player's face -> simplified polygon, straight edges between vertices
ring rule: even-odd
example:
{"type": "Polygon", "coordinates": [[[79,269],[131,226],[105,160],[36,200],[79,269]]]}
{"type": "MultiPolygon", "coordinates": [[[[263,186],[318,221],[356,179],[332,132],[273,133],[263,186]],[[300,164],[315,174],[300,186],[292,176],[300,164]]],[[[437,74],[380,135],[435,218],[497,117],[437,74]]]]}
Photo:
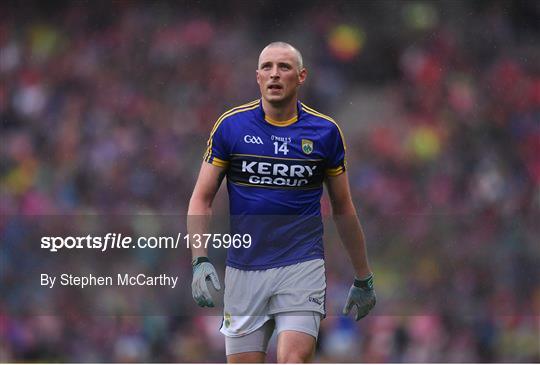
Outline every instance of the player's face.
{"type": "Polygon", "coordinates": [[[299,86],[305,81],[307,73],[305,69],[299,69],[298,59],[294,50],[284,47],[273,47],[263,50],[259,58],[259,66],[257,72],[257,82],[259,85],[262,97],[267,101],[274,104],[279,104],[286,103],[296,98],[299,86]]]}

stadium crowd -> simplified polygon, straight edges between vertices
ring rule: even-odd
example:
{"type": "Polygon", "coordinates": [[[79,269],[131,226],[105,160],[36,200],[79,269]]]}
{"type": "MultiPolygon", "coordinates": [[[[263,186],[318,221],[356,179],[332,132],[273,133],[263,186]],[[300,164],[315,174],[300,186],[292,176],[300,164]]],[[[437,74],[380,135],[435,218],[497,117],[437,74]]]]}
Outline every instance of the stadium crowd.
{"type": "MultiPolygon", "coordinates": [[[[538,2],[297,2],[283,13],[280,2],[260,2],[255,6],[239,1],[218,5],[213,3],[125,2],[65,2],[50,6],[38,1],[0,4],[0,233],[0,361],[119,362],[223,362],[225,342],[217,330],[222,319],[195,308],[190,297],[179,298],[190,311],[182,315],[104,316],[77,314],[66,298],[64,315],[15,315],[11,306],[27,306],[12,285],[33,253],[16,245],[25,238],[21,217],[80,214],[185,214],[208,134],[215,120],[223,111],[256,98],[255,69],[259,50],[270,41],[281,39],[299,46],[310,74],[300,98],[309,105],[336,118],[346,133],[348,170],[356,206],[366,232],[379,302],[373,313],[359,323],[339,314],[353,275],[331,226],[327,231],[328,317],[322,323],[316,362],[540,362],[540,224],[540,34],[538,2]],[[369,121],[368,128],[357,125],[363,110],[341,112],[358,90],[382,93],[395,112],[369,121]]],[[[189,257],[180,256],[166,261],[171,269],[177,264],[189,278],[189,257]]],[[[226,215],[226,203],[219,202],[216,211],[226,215]]],[[[328,201],[323,199],[324,212],[328,215],[328,201]]]]}

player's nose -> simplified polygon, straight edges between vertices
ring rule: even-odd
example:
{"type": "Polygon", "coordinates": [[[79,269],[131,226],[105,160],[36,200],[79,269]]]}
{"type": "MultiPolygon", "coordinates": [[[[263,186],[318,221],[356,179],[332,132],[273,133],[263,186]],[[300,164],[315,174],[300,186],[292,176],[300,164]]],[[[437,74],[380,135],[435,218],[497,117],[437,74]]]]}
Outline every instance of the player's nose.
{"type": "Polygon", "coordinates": [[[274,79],[274,78],[278,78],[280,77],[279,74],[279,68],[277,67],[273,67],[270,74],[270,77],[274,79]]]}

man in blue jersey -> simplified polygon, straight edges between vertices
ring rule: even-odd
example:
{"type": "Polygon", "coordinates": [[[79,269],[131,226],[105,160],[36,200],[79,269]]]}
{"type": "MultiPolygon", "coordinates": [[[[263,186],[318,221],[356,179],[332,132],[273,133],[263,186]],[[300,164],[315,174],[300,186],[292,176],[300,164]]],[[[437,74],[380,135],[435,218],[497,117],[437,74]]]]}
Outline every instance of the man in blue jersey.
{"type": "MultiPolygon", "coordinates": [[[[212,129],[204,159],[189,205],[188,230],[190,234],[207,233],[214,198],[222,181],[226,175],[230,203],[231,233],[250,234],[253,240],[250,247],[228,248],[225,278],[224,317],[221,332],[225,335],[227,362],[264,362],[268,343],[274,330],[278,332],[277,362],[309,362],[313,356],[321,319],[325,316],[325,298],[326,286],[322,237],[323,231],[320,209],[322,186],[326,183],[338,232],[351,260],[355,275],[343,312],[347,314],[355,307],[357,320],[367,315],[376,303],[371,270],[368,263],[363,233],[352,202],[345,163],[345,144],[342,133],[335,121],[298,101],[298,90],[307,77],[300,52],[288,43],[273,42],[260,53],[256,77],[261,93],[260,99],[232,109],[222,115],[212,129]]],[[[198,305],[213,307],[213,301],[207,286],[209,280],[218,291],[220,287],[218,276],[203,247],[192,247],[193,262],[193,296],[198,305]]]]}

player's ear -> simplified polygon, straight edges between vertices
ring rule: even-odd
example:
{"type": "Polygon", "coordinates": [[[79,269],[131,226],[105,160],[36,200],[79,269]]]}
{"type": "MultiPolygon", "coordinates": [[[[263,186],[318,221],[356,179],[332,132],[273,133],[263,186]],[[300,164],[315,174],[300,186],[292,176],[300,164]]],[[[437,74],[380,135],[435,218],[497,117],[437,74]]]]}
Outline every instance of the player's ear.
{"type": "Polygon", "coordinates": [[[301,85],[304,83],[307,77],[307,70],[306,68],[302,68],[299,73],[298,76],[298,84],[301,85]]]}
{"type": "Polygon", "coordinates": [[[259,72],[260,71],[256,70],[256,80],[258,85],[262,84],[260,82],[260,77],[259,72]]]}

